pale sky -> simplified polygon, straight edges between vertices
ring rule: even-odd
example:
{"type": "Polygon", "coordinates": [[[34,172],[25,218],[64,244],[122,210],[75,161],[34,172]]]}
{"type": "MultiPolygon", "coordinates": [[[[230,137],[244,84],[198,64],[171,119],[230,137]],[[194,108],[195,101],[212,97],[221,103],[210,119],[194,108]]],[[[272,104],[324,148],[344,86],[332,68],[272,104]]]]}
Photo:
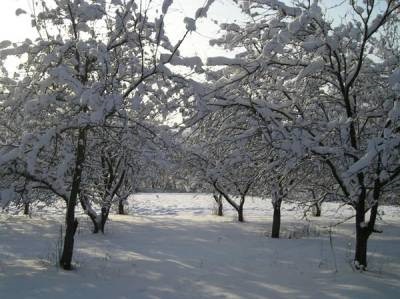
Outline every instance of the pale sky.
{"type": "MultiPolygon", "coordinates": [[[[215,0],[208,13],[208,17],[198,21],[196,32],[192,32],[182,45],[181,50],[182,54],[190,56],[196,55],[204,59],[209,56],[230,55],[224,50],[209,46],[209,39],[217,37],[219,28],[214,22],[216,19],[219,23],[228,22],[233,22],[241,19],[240,10],[232,4],[232,0],[215,0]]],[[[29,38],[35,37],[35,32],[30,23],[31,4],[32,0],[0,0],[0,41],[4,40],[19,41],[29,38]],[[15,12],[17,8],[22,8],[28,12],[24,15],[16,16],[15,12]]],[[[197,8],[201,7],[207,0],[174,0],[165,21],[167,26],[166,30],[170,39],[175,42],[184,35],[185,29],[183,22],[183,16],[193,17],[197,8]]],[[[340,22],[345,15],[346,5],[341,5],[339,8],[329,9],[329,14],[336,20],[340,22]]],[[[339,3],[347,3],[347,0],[323,0],[322,3],[325,8],[333,7],[339,3]]],[[[162,0],[153,0],[153,7],[161,7],[162,0]]],[[[289,3],[294,0],[283,0],[289,3]]],[[[384,0],[378,0],[378,3],[384,0]]]]}
{"type": "MultiPolygon", "coordinates": [[[[229,2],[231,0],[216,0],[210,10],[207,18],[199,20],[197,24],[197,31],[191,33],[182,45],[181,52],[186,55],[195,55],[199,56],[204,60],[207,56],[226,55],[225,50],[209,47],[209,39],[217,37],[219,26],[212,20],[217,19],[219,23],[236,21],[240,16],[240,10],[229,2]]],[[[35,38],[35,31],[30,25],[31,0],[0,0],[0,41],[5,40],[10,40],[14,42],[22,41],[26,38],[35,38]],[[15,12],[17,8],[23,8],[28,14],[16,16],[15,12]]],[[[205,0],[174,0],[174,1],[165,20],[167,35],[173,42],[177,42],[183,35],[185,31],[185,25],[183,22],[183,16],[194,17],[195,11],[204,4],[205,0]]],[[[162,0],[156,0],[154,6],[157,2],[162,3],[162,0]]]]}
{"type": "Polygon", "coordinates": [[[30,19],[28,15],[22,15],[17,17],[15,13],[16,9],[20,7],[29,12],[30,12],[27,0],[0,0],[0,40],[4,40],[21,41],[28,37],[30,37],[33,35],[34,31],[30,23],[30,19]]]}

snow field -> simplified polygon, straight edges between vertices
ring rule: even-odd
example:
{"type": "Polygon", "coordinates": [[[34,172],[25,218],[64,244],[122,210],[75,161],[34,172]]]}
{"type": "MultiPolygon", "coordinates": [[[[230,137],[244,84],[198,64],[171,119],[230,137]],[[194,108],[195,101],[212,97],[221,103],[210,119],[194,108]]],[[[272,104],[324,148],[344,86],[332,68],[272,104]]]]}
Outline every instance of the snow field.
{"type": "Polygon", "coordinates": [[[27,298],[94,298],[98,299],[149,298],[358,298],[398,298],[400,294],[400,231],[399,208],[384,207],[385,214],[380,223],[385,233],[373,235],[369,243],[369,272],[355,273],[348,262],[353,258],[354,239],[353,219],[332,228],[331,239],[328,228],[334,212],[338,220],[347,218],[351,213],[350,209],[344,208],[337,212],[338,205],[333,203],[323,206],[323,216],[319,219],[314,218],[302,219],[302,212],[295,209],[290,205],[284,205],[282,213],[282,239],[271,239],[266,236],[270,231],[272,213],[269,200],[250,199],[245,206],[245,223],[238,223],[232,210],[226,204],[226,217],[212,216],[213,198],[206,194],[137,194],[129,198],[129,216],[112,215],[104,235],[90,234],[90,223],[85,215],[80,214],[80,227],[76,237],[74,257],[76,271],[66,272],[56,267],[59,233],[63,218],[61,212],[49,214],[44,211],[33,214],[32,218],[4,213],[0,213],[0,299],[27,298]]]}

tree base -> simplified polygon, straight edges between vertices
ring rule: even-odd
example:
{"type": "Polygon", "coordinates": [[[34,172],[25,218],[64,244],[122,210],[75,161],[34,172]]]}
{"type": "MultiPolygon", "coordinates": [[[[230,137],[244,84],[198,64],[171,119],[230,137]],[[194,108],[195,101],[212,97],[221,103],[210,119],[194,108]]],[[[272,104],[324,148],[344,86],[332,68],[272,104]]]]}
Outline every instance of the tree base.
{"type": "Polygon", "coordinates": [[[357,261],[355,259],[352,264],[355,269],[361,272],[367,271],[367,266],[361,264],[357,261]]]}

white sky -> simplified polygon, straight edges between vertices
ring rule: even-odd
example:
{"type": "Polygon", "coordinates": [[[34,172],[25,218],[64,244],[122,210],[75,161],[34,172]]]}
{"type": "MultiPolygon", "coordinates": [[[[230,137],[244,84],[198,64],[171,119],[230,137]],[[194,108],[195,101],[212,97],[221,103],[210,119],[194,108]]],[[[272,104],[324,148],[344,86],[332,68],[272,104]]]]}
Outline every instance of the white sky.
{"type": "Polygon", "coordinates": [[[18,17],[15,14],[16,9],[20,7],[24,9],[29,12],[30,11],[27,0],[0,0],[0,40],[4,40],[21,41],[28,37],[30,37],[35,33],[30,23],[30,19],[28,15],[22,15],[18,17]]]}
{"type": "MultiPolygon", "coordinates": [[[[224,50],[215,48],[210,48],[209,43],[209,39],[217,37],[219,26],[212,21],[217,18],[219,22],[231,22],[240,17],[240,12],[238,8],[230,4],[231,0],[216,0],[209,12],[208,17],[198,21],[196,32],[192,32],[181,46],[181,53],[188,55],[196,55],[204,59],[209,56],[223,55],[227,53],[224,50]]],[[[0,0],[0,41],[5,40],[10,40],[14,42],[22,41],[26,38],[35,38],[35,31],[30,25],[31,0],[0,0]],[[24,15],[16,16],[15,12],[17,8],[21,8],[28,12],[24,15]]],[[[167,35],[173,42],[177,42],[183,35],[185,31],[185,25],[182,20],[184,16],[194,17],[195,11],[204,4],[205,0],[174,0],[174,1],[165,20],[167,35]]],[[[162,3],[162,0],[156,0],[154,6],[158,3],[162,3]]]]}
{"type": "MultiPolygon", "coordinates": [[[[217,37],[219,26],[213,22],[216,20],[220,23],[227,22],[232,22],[241,18],[240,11],[236,6],[232,5],[232,0],[215,0],[208,13],[208,17],[198,21],[196,32],[192,32],[182,45],[180,50],[182,54],[191,56],[196,55],[204,59],[209,56],[230,55],[224,50],[209,46],[209,39],[217,37]]],[[[30,16],[32,0],[0,0],[0,40],[22,41],[26,38],[30,38],[35,37],[35,32],[30,23],[30,16]],[[15,12],[18,7],[27,11],[29,13],[25,15],[16,16],[15,12]]],[[[183,23],[183,16],[194,17],[196,9],[205,4],[206,0],[174,0],[165,21],[167,34],[172,41],[175,42],[182,37],[185,31],[185,26],[183,23]]],[[[340,22],[345,15],[346,5],[342,5],[338,8],[330,9],[329,13],[336,21],[340,22]]],[[[324,8],[333,7],[339,3],[347,3],[347,0],[321,0],[324,8]]],[[[153,0],[153,7],[161,7],[162,0],[153,0]]],[[[294,0],[283,0],[289,3],[294,0]]],[[[378,0],[377,2],[383,2],[386,0],[378,0]]],[[[356,0],[361,2],[363,0],[356,0]]]]}

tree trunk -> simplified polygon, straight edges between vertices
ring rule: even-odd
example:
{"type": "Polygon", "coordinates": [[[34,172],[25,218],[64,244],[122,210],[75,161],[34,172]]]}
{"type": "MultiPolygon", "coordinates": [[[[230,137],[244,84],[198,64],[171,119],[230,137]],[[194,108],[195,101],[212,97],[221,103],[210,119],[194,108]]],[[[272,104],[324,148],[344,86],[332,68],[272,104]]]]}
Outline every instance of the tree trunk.
{"type": "Polygon", "coordinates": [[[218,203],[218,210],[217,215],[219,216],[223,216],[223,203],[221,197],[220,200],[218,203]]]}
{"type": "Polygon", "coordinates": [[[78,221],[75,217],[75,208],[80,187],[81,182],[81,178],[85,156],[86,140],[86,129],[82,128],[79,130],[77,143],[76,158],[75,165],[72,182],[71,192],[67,202],[66,221],[66,231],[64,240],[63,251],[60,260],[60,265],[63,269],[68,270],[72,270],[72,261],[74,242],[74,237],[78,225],[78,221]]]}
{"type": "Polygon", "coordinates": [[[216,195],[218,194],[213,194],[213,196],[216,202],[217,206],[217,216],[223,216],[223,206],[222,195],[220,194],[216,195]]]}
{"type": "Polygon", "coordinates": [[[99,231],[99,225],[97,219],[98,218],[94,218],[90,217],[91,221],[92,219],[93,228],[92,232],[93,234],[97,234],[99,231]]]}
{"type": "Polygon", "coordinates": [[[274,204],[273,206],[274,210],[273,217],[272,231],[271,236],[273,238],[279,238],[280,234],[281,216],[281,205],[279,204],[274,204]]]}
{"type": "Polygon", "coordinates": [[[312,215],[315,217],[320,217],[321,215],[321,203],[319,202],[315,202],[312,206],[312,215]]]}
{"type": "Polygon", "coordinates": [[[104,205],[101,209],[101,214],[100,229],[103,234],[104,234],[105,229],[105,225],[108,219],[109,212],[110,208],[105,206],[104,205]]]}
{"type": "Polygon", "coordinates": [[[99,232],[99,227],[98,218],[96,212],[91,208],[90,204],[86,198],[85,199],[84,195],[80,195],[80,202],[82,207],[85,212],[89,217],[91,219],[93,226],[93,230],[91,231],[95,234],[99,232]]]}
{"type": "Polygon", "coordinates": [[[355,257],[354,262],[355,260],[355,267],[360,270],[365,270],[367,266],[367,245],[369,234],[367,229],[366,228],[362,228],[357,225],[356,234],[356,240],[355,257]]]}
{"type": "Polygon", "coordinates": [[[30,204],[29,202],[25,202],[24,205],[24,215],[29,215],[30,209],[30,204]]]}
{"type": "Polygon", "coordinates": [[[72,259],[74,243],[74,236],[78,225],[78,221],[75,217],[75,213],[76,197],[73,191],[76,187],[74,188],[76,181],[72,189],[70,198],[69,198],[67,207],[66,216],[66,230],[65,234],[63,250],[62,255],[60,261],[60,266],[65,270],[72,270],[72,259]]]}
{"type": "Polygon", "coordinates": [[[314,202],[315,203],[311,206],[312,216],[316,217],[320,217],[321,215],[321,209],[322,201],[318,200],[317,201],[316,195],[314,190],[311,190],[312,195],[314,202]]]}
{"type": "Polygon", "coordinates": [[[76,230],[78,226],[78,221],[74,216],[74,212],[69,211],[66,216],[67,220],[66,232],[64,240],[64,243],[62,255],[60,261],[60,266],[65,270],[72,270],[72,260],[74,244],[74,236],[76,232],[76,230]],[[71,221],[72,218],[72,223],[71,221]]]}
{"type": "Polygon", "coordinates": [[[354,263],[356,268],[361,270],[365,270],[367,266],[367,243],[369,235],[368,228],[365,222],[365,196],[366,192],[364,191],[360,196],[355,208],[356,210],[356,243],[354,263]]]}
{"type": "Polygon", "coordinates": [[[241,195],[240,203],[239,205],[234,202],[227,193],[226,193],[218,186],[216,182],[214,182],[213,185],[215,189],[216,190],[217,190],[219,194],[223,196],[228,203],[237,211],[238,215],[238,221],[240,222],[244,222],[243,209],[245,202],[245,196],[248,190],[248,188],[245,193],[241,195]]]}
{"type": "Polygon", "coordinates": [[[245,202],[245,198],[247,191],[243,194],[241,194],[240,205],[239,203],[238,210],[238,221],[240,222],[244,222],[243,210],[245,202]]]}
{"type": "Polygon", "coordinates": [[[244,222],[243,207],[244,206],[240,205],[237,211],[238,213],[238,221],[240,222],[244,222]]]}
{"type": "Polygon", "coordinates": [[[240,204],[237,211],[238,213],[238,221],[240,222],[244,222],[243,212],[244,200],[240,203],[240,204]]]}
{"type": "Polygon", "coordinates": [[[124,199],[122,199],[120,198],[118,202],[118,214],[121,215],[125,215],[124,206],[124,199]]]}

